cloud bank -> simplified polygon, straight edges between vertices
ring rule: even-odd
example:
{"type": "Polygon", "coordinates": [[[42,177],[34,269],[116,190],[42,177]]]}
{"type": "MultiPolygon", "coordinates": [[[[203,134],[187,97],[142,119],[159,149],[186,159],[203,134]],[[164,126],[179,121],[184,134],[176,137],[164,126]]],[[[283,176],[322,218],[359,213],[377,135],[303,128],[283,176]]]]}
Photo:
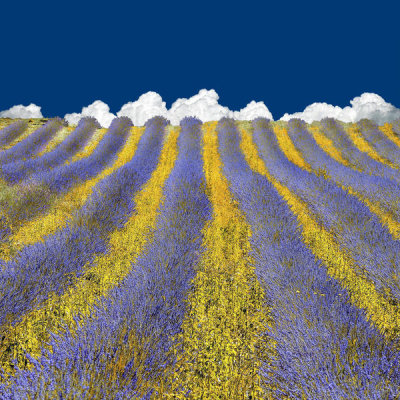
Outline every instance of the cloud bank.
{"type": "Polygon", "coordinates": [[[82,112],[78,113],[66,114],[64,117],[70,125],[77,125],[80,119],[84,117],[95,117],[102,127],[109,127],[112,121],[116,117],[114,114],[110,113],[110,109],[108,105],[100,100],[97,100],[90,105],[82,108],[82,112]]]}
{"type": "MultiPolygon", "coordinates": [[[[124,116],[129,117],[135,126],[143,126],[149,118],[158,115],[169,119],[172,125],[179,125],[180,121],[186,116],[191,116],[196,117],[204,122],[218,120],[223,117],[230,117],[239,120],[251,120],[258,116],[273,119],[272,115],[268,109],[262,101],[258,102],[252,101],[244,108],[239,111],[232,111],[218,103],[219,96],[212,88],[211,90],[201,89],[199,93],[189,98],[179,98],[172,104],[169,110],[166,108],[166,104],[158,93],[151,91],[141,95],[136,101],[127,103],[121,107],[120,111],[115,114],[119,117],[124,116]]],[[[98,100],[87,107],[83,108],[81,113],[66,114],[64,117],[69,124],[76,125],[80,118],[87,116],[91,116],[96,117],[100,124],[104,127],[108,127],[115,115],[111,113],[108,105],[98,100]]]]}
{"type": "MultiPolygon", "coordinates": [[[[209,90],[203,89],[190,98],[178,98],[168,111],[166,104],[158,93],[151,91],[141,95],[136,101],[125,103],[116,114],[111,113],[108,105],[100,100],[95,101],[87,107],[83,107],[80,113],[71,113],[64,116],[70,125],[77,125],[80,119],[87,116],[95,117],[102,127],[108,128],[115,117],[128,116],[136,126],[143,126],[149,118],[159,115],[169,119],[172,125],[179,125],[181,119],[187,116],[197,117],[204,122],[211,121],[217,121],[223,117],[229,117],[238,120],[252,120],[258,117],[263,117],[273,120],[273,116],[263,101],[257,102],[253,100],[245,107],[239,111],[232,111],[228,108],[218,103],[219,96],[214,89],[209,90]]],[[[351,106],[347,106],[343,108],[325,103],[314,103],[306,107],[304,111],[291,114],[286,113],[279,120],[287,121],[293,118],[301,118],[308,124],[326,117],[332,117],[344,122],[356,122],[364,118],[372,120],[380,125],[400,118],[400,110],[384,100],[381,96],[373,93],[364,93],[350,101],[351,106]]],[[[39,106],[31,104],[28,106],[18,105],[0,113],[0,117],[19,118],[43,118],[39,106]]]]}
{"type": "Polygon", "coordinates": [[[279,120],[289,121],[292,118],[299,118],[308,123],[312,123],[314,121],[319,121],[323,118],[328,117],[332,117],[344,122],[356,122],[364,118],[372,120],[379,125],[382,125],[386,122],[391,122],[396,119],[400,119],[400,110],[384,100],[381,96],[373,93],[363,93],[360,97],[356,97],[350,101],[351,107],[347,106],[343,108],[325,103],[314,103],[306,107],[304,111],[291,114],[285,113],[283,117],[279,120]]]}
{"type": "Polygon", "coordinates": [[[7,110],[1,111],[0,114],[0,118],[27,118],[25,119],[34,118],[44,118],[40,110],[42,108],[32,103],[30,105],[26,106],[20,105],[16,105],[7,110]]]}

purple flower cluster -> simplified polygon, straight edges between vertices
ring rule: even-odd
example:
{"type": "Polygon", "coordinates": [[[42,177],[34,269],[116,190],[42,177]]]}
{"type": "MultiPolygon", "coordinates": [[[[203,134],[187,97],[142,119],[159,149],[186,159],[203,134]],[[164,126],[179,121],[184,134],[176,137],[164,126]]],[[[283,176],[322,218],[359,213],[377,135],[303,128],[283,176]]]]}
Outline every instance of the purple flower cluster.
{"type": "Polygon", "coordinates": [[[131,120],[127,117],[120,117],[113,120],[108,130],[94,151],[88,157],[75,161],[74,163],[60,166],[42,174],[36,174],[32,176],[32,180],[40,182],[46,186],[52,191],[59,193],[69,190],[72,186],[91,178],[95,176],[108,165],[116,159],[118,151],[122,148],[133,125],[131,120]]]}
{"type": "MultiPolygon", "coordinates": [[[[387,228],[382,225],[378,217],[369,210],[366,205],[331,181],[302,169],[289,161],[280,149],[275,135],[268,121],[264,119],[257,119],[253,121],[254,130],[253,138],[260,155],[270,173],[290,190],[306,202],[314,217],[329,231],[333,232],[338,242],[342,247],[350,250],[354,259],[359,267],[358,273],[369,278],[375,285],[377,290],[383,295],[388,289],[396,300],[400,300],[400,290],[399,283],[393,278],[393,274],[399,274],[400,256],[400,242],[393,239],[387,228]]],[[[289,125],[289,133],[298,148],[301,146],[301,151],[309,163],[319,163],[312,156],[306,146],[301,145],[301,140],[304,136],[301,129],[294,131],[294,127],[299,120],[290,120],[289,125]],[[295,138],[296,134],[300,138],[295,138]]],[[[339,173],[338,165],[332,164],[331,160],[321,154],[322,166],[329,164],[328,171],[334,176],[339,173]]],[[[313,152],[322,151],[313,147],[313,152]]],[[[341,171],[344,180],[345,171],[341,171]]],[[[380,180],[380,177],[368,177],[380,180]]],[[[369,186],[365,186],[364,190],[368,190],[369,186]]],[[[369,185],[366,179],[364,184],[369,185]]],[[[350,170],[348,176],[352,176],[350,170]]],[[[395,185],[392,181],[389,185],[395,185]]]]}
{"type": "Polygon", "coordinates": [[[392,125],[393,131],[398,136],[400,136],[400,119],[395,119],[397,120],[392,121],[392,125]]]}
{"type": "Polygon", "coordinates": [[[1,130],[0,131],[0,147],[2,147],[8,145],[13,141],[25,131],[28,125],[27,121],[25,120],[19,120],[9,125],[1,130]]]}
{"type": "Polygon", "coordinates": [[[61,165],[50,170],[38,172],[25,179],[22,184],[24,190],[19,197],[16,202],[9,206],[5,205],[8,217],[12,220],[15,226],[33,218],[41,213],[45,212],[55,200],[58,195],[62,195],[75,185],[82,183],[88,179],[92,178],[98,174],[116,158],[118,152],[122,147],[125,142],[131,126],[132,122],[128,117],[114,118],[108,131],[94,151],[90,156],[70,164],[61,165]]]}
{"type": "Polygon", "coordinates": [[[379,130],[378,125],[374,121],[366,119],[361,119],[357,124],[363,137],[379,154],[399,167],[400,167],[400,148],[394,144],[391,140],[387,138],[385,134],[379,130]]]}
{"type": "Polygon", "coordinates": [[[393,207],[400,212],[400,184],[394,182],[387,178],[369,175],[345,166],[331,157],[325,152],[321,148],[309,132],[304,121],[297,119],[291,119],[288,124],[288,133],[295,146],[300,152],[305,161],[315,170],[322,169],[326,171],[333,181],[349,186],[374,202],[378,202],[388,210],[392,210],[393,207]]]}
{"type": "Polygon", "coordinates": [[[14,184],[24,179],[29,175],[33,173],[38,173],[44,171],[48,171],[53,168],[62,164],[82,148],[88,141],[96,129],[101,127],[95,118],[91,117],[81,118],[76,129],[68,136],[66,140],[56,147],[53,151],[49,152],[38,158],[26,160],[17,160],[0,166],[0,176],[10,184],[14,184]]]}
{"type": "Polygon", "coordinates": [[[321,120],[321,124],[323,132],[333,143],[336,148],[339,149],[344,157],[364,172],[370,175],[375,175],[392,180],[399,184],[400,184],[400,173],[399,171],[377,161],[368,156],[367,154],[359,150],[352,142],[348,135],[344,131],[340,124],[334,118],[325,118],[321,120]]]}
{"type": "MultiPolygon", "coordinates": [[[[76,337],[68,329],[65,335],[54,336],[52,343],[52,352],[47,352],[36,362],[33,371],[21,371],[14,377],[9,388],[0,385],[0,391],[6,400],[15,396],[26,397],[28,393],[34,393],[40,397],[52,390],[62,398],[86,398],[88,392],[96,388],[99,398],[116,399],[139,399],[137,383],[161,376],[168,366],[174,365],[175,359],[169,352],[173,343],[172,338],[180,331],[185,311],[185,300],[199,260],[202,237],[201,229],[212,216],[212,208],[205,192],[205,178],[202,167],[201,144],[201,121],[193,118],[185,118],[180,122],[182,130],[178,140],[179,153],[172,172],[166,182],[164,190],[165,195],[161,206],[154,237],[134,264],[129,275],[102,300],[91,319],[86,322],[77,318],[78,328],[76,337]],[[115,380],[110,377],[109,363],[118,363],[121,347],[129,348],[128,343],[130,331],[135,331],[139,347],[135,349],[135,354],[142,354],[142,364],[134,368],[136,360],[134,354],[125,353],[125,368],[115,380]],[[138,375],[139,368],[145,375],[138,375]],[[51,388],[44,388],[44,382],[51,388]]],[[[145,154],[142,160],[144,165],[149,154],[145,154]]],[[[151,391],[143,398],[150,399],[151,391]]]]}
{"type": "MultiPolygon", "coordinates": [[[[240,139],[233,120],[224,118],[218,123],[219,150],[223,163],[223,171],[229,182],[231,193],[238,202],[252,228],[251,244],[255,270],[266,296],[266,303],[271,309],[274,325],[265,332],[265,341],[272,337],[276,342],[276,356],[263,360],[261,371],[265,384],[277,398],[303,398],[316,400],[341,399],[394,399],[400,385],[399,353],[393,350],[392,343],[387,344],[379,331],[367,322],[364,312],[351,305],[348,293],[333,279],[328,276],[324,266],[302,242],[297,221],[286,202],[282,199],[268,179],[250,169],[239,147],[240,139]]],[[[307,185],[306,176],[285,160],[274,146],[275,142],[267,119],[257,118],[253,122],[257,144],[269,171],[283,180],[287,178],[278,172],[289,167],[292,181],[303,185],[306,190],[312,191],[314,186],[307,185]],[[270,146],[264,144],[268,141],[270,146]]]]}
{"type": "MultiPolygon", "coordinates": [[[[71,222],[63,229],[45,238],[44,242],[39,242],[25,247],[16,258],[4,264],[4,271],[0,280],[0,326],[5,323],[7,317],[11,321],[16,321],[24,314],[46,300],[51,292],[61,295],[67,287],[73,284],[76,278],[81,276],[83,266],[92,262],[95,255],[106,251],[107,237],[110,231],[122,226],[133,211],[134,207],[132,197],[150,177],[151,173],[156,167],[161,149],[166,120],[156,118],[149,121],[133,160],[109,176],[105,182],[101,181],[95,186],[95,191],[82,208],[76,212],[71,222]]],[[[122,120],[122,126],[127,128],[127,121],[122,120]]],[[[118,124],[114,124],[114,130],[118,130],[118,124]]]]}
{"type": "Polygon", "coordinates": [[[26,159],[32,157],[42,149],[54,136],[56,132],[62,128],[64,121],[58,117],[50,120],[44,125],[31,134],[23,140],[10,148],[0,153],[0,164],[2,164],[21,159],[26,159]]]}

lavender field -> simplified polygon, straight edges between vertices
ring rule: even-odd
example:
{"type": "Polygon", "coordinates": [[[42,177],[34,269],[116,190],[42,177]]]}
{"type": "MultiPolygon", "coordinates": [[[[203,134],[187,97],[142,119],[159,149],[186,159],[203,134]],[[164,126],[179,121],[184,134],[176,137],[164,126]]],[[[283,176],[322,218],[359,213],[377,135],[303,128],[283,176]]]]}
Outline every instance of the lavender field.
{"type": "Polygon", "coordinates": [[[393,400],[400,397],[400,119],[380,126],[368,119],[348,124],[329,117],[309,125],[300,119],[274,121],[262,118],[244,122],[225,117],[208,123],[193,117],[184,117],[176,127],[163,117],[152,117],[142,126],[135,126],[128,117],[114,118],[109,128],[103,128],[94,117],[85,117],[74,127],[62,119],[0,119],[0,399],[290,399],[313,400],[344,399],[393,400]]]}

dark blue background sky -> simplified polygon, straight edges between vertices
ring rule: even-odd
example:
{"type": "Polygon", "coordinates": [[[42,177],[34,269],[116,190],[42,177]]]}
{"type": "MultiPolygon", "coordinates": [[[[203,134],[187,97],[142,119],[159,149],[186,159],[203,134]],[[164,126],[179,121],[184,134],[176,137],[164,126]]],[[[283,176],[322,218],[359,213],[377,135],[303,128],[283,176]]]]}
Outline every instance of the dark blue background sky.
{"type": "Polygon", "coordinates": [[[187,98],[197,94],[200,89],[215,89],[219,96],[219,104],[236,111],[244,107],[252,100],[264,101],[276,121],[284,114],[300,111],[313,102],[325,102],[343,107],[349,105],[349,101],[365,92],[377,93],[394,106],[400,107],[400,28],[397,1],[382,0],[372,3],[361,1],[244,1],[239,3],[224,1],[169,1],[125,2],[114,0],[105,4],[82,0],[65,2],[16,2],[2,3],[0,28],[1,46],[1,83],[0,111],[18,104],[27,105],[32,102],[40,106],[44,117],[62,116],[67,113],[77,112],[94,101],[101,100],[108,104],[111,112],[116,113],[127,101],[135,101],[142,94],[150,90],[160,93],[168,108],[178,98],[187,98]]]}

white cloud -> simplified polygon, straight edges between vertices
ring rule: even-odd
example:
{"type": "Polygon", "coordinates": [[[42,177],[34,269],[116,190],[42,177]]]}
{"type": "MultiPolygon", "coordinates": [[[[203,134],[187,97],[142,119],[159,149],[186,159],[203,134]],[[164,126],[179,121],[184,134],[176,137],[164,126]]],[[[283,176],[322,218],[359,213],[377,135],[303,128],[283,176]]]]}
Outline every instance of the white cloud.
{"type": "Polygon", "coordinates": [[[0,114],[0,118],[28,118],[26,119],[33,118],[43,118],[43,116],[41,112],[41,107],[38,106],[32,103],[30,105],[26,106],[20,105],[16,105],[7,110],[1,111],[0,114]]]}
{"type": "Polygon", "coordinates": [[[248,120],[246,121],[252,120],[258,117],[262,117],[273,120],[272,114],[271,113],[262,101],[256,102],[253,100],[244,108],[239,111],[233,111],[233,118],[239,120],[248,120]]]}
{"type": "Polygon", "coordinates": [[[144,126],[147,120],[153,116],[160,115],[168,118],[167,114],[166,103],[162,101],[162,97],[156,92],[150,91],[146,93],[141,95],[137,101],[133,102],[129,102],[122,106],[121,110],[117,114],[118,117],[125,116],[129,117],[132,121],[135,126],[144,126]]]}
{"type": "Polygon", "coordinates": [[[168,112],[168,117],[172,125],[179,125],[181,119],[182,119],[186,116],[192,116],[198,118],[203,122],[210,121],[217,121],[223,117],[233,117],[232,111],[227,107],[218,104],[219,95],[213,89],[209,90],[201,89],[198,94],[188,98],[180,98],[175,101],[168,112]]]}
{"type": "Polygon", "coordinates": [[[280,118],[280,120],[288,121],[292,118],[299,118],[308,123],[312,123],[314,121],[320,121],[322,118],[329,117],[335,118],[343,122],[356,122],[364,118],[372,120],[379,125],[382,125],[386,122],[391,122],[396,119],[400,118],[400,110],[384,100],[381,96],[373,93],[363,93],[361,96],[357,97],[350,101],[351,107],[347,106],[343,108],[325,103],[314,103],[306,107],[304,111],[291,114],[285,113],[283,117],[280,118]]]}
{"type": "Polygon", "coordinates": [[[70,125],[77,125],[80,119],[87,116],[95,117],[102,127],[108,128],[113,120],[116,116],[114,114],[110,113],[110,109],[108,105],[100,100],[96,100],[91,104],[87,107],[83,107],[81,113],[77,113],[67,114],[64,117],[70,125]]]}
{"type": "MultiPolygon", "coordinates": [[[[172,104],[170,109],[166,109],[166,104],[158,93],[151,91],[141,95],[136,101],[125,103],[116,115],[110,112],[109,106],[98,99],[87,107],[83,107],[81,113],[71,113],[64,116],[70,125],[77,125],[80,119],[87,116],[95,117],[102,127],[108,128],[115,117],[128,116],[136,126],[144,126],[147,120],[158,115],[163,116],[169,120],[172,125],[179,125],[181,120],[186,116],[193,116],[204,122],[211,121],[217,121],[223,117],[228,117],[238,120],[252,120],[258,117],[263,117],[273,120],[272,114],[262,101],[257,102],[253,100],[245,107],[239,111],[232,111],[227,107],[218,104],[219,97],[214,89],[209,90],[203,89],[196,94],[189,98],[179,98],[172,104]]],[[[279,119],[287,121],[292,118],[300,118],[309,123],[320,120],[326,117],[332,117],[344,122],[355,122],[364,118],[370,119],[381,125],[386,122],[391,122],[396,119],[400,119],[400,110],[384,100],[381,96],[371,93],[364,93],[350,101],[351,105],[343,108],[325,103],[314,103],[306,107],[304,111],[292,114],[286,114],[279,119]]],[[[31,103],[27,108],[21,105],[13,107],[0,113],[0,117],[21,118],[43,118],[39,107],[31,103]]]]}
{"type": "MultiPolygon", "coordinates": [[[[209,90],[203,89],[195,95],[189,98],[178,98],[171,106],[169,110],[166,108],[166,104],[158,93],[151,91],[141,95],[135,102],[129,102],[122,106],[117,116],[126,116],[130,118],[135,126],[143,126],[147,120],[155,116],[160,115],[168,119],[172,125],[179,125],[181,120],[186,116],[192,116],[198,118],[203,122],[210,121],[217,121],[223,117],[229,117],[240,120],[251,120],[258,116],[273,119],[271,114],[263,102],[258,102],[252,101],[244,108],[239,111],[232,111],[218,103],[219,96],[214,89],[209,90]]],[[[97,101],[88,107],[83,109],[81,114],[78,113],[68,114],[63,117],[72,125],[76,125],[81,117],[89,115],[96,117],[103,127],[108,127],[111,122],[113,114],[109,114],[109,107],[101,101],[97,101]],[[89,113],[88,109],[95,109],[97,113],[90,111],[89,113]],[[97,107],[93,106],[97,103],[97,107]]]]}

